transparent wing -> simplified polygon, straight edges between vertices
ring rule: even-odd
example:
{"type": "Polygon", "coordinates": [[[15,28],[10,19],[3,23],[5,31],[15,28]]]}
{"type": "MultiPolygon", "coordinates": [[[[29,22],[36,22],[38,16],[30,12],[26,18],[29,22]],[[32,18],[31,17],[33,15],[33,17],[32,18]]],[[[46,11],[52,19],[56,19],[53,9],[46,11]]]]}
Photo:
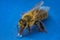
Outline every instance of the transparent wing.
{"type": "Polygon", "coordinates": [[[40,6],[40,9],[43,10],[47,11],[47,13],[50,9],[50,7],[46,6],[40,6]]]}
{"type": "Polygon", "coordinates": [[[44,4],[44,1],[41,1],[37,3],[32,9],[27,12],[29,12],[36,9],[40,9],[38,8],[44,4]]]}
{"type": "Polygon", "coordinates": [[[44,1],[41,1],[40,5],[41,7],[44,3],[44,1]]]}
{"type": "Polygon", "coordinates": [[[40,5],[41,7],[44,3],[44,1],[41,1],[35,5],[32,9],[33,10],[38,9],[40,5]]]}
{"type": "Polygon", "coordinates": [[[35,6],[34,11],[36,9],[40,9],[44,10],[48,12],[50,9],[50,7],[48,6],[43,6],[44,2],[45,1],[41,1],[35,6]]]}

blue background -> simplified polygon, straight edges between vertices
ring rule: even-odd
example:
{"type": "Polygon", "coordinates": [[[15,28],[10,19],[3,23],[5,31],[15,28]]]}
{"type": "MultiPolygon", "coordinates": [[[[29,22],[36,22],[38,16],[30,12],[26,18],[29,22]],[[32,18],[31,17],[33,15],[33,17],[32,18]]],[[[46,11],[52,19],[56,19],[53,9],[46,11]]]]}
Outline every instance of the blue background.
{"type": "MultiPolygon", "coordinates": [[[[18,21],[21,17],[23,14],[20,13],[26,12],[31,9],[34,5],[40,1],[41,0],[0,0],[0,40],[60,40],[60,1],[58,0],[42,0],[46,3],[43,4],[50,7],[50,10],[48,14],[50,15],[48,16],[47,20],[44,21],[44,24],[48,33],[45,33],[43,32],[44,33],[40,32],[35,31],[28,35],[25,35],[25,36],[21,38],[17,37],[17,33],[18,33],[16,26],[18,22],[18,21]]],[[[25,33],[26,33],[26,32],[25,31],[25,33]]]]}

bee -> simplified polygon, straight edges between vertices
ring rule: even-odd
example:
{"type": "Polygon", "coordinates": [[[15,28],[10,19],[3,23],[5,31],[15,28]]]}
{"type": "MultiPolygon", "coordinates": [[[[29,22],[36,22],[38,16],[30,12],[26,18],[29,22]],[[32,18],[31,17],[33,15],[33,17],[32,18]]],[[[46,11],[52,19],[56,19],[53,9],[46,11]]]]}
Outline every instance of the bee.
{"type": "Polygon", "coordinates": [[[30,30],[31,32],[30,27],[32,27],[34,25],[36,25],[39,31],[45,31],[46,33],[46,30],[42,21],[42,20],[47,19],[48,15],[48,12],[47,11],[42,9],[41,6],[39,9],[39,4],[40,6],[44,3],[42,1],[38,3],[34,8],[23,15],[21,19],[20,19],[18,23],[20,27],[20,32],[19,30],[18,36],[19,34],[21,38],[22,36],[23,31],[26,27],[30,33],[30,30]]]}

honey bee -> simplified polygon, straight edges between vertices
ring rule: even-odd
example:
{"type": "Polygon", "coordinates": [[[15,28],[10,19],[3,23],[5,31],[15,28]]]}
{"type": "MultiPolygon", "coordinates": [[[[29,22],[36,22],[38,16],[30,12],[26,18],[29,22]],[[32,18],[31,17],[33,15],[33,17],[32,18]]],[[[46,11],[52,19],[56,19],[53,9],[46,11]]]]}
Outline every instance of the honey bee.
{"type": "MultiPolygon", "coordinates": [[[[47,18],[48,16],[48,11],[44,10],[43,9],[44,5],[42,8],[41,6],[43,3],[43,1],[42,1],[38,3],[34,8],[23,15],[22,16],[22,17],[19,21],[18,23],[20,27],[20,32],[19,30],[18,36],[19,34],[21,38],[22,36],[23,30],[26,28],[28,28],[29,33],[31,31],[30,28],[31,27],[34,25],[36,25],[39,31],[45,31],[46,33],[46,30],[42,21],[43,20],[47,18]],[[39,8],[39,6],[40,6],[40,7],[39,8]]],[[[46,7],[45,6],[45,8],[46,8],[46,7]]]]}

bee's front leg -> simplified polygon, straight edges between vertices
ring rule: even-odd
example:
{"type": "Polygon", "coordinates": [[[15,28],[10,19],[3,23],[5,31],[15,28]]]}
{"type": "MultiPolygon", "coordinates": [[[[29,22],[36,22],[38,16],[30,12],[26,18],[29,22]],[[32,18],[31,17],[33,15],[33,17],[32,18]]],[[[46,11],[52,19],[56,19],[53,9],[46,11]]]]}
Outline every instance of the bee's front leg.
{"type": "Polygon", "coordinates": [[[23,31],[25,27],[20,27],[20,32],[19,30],[18,36],[22,37],[23,33],[23,31]]]}

